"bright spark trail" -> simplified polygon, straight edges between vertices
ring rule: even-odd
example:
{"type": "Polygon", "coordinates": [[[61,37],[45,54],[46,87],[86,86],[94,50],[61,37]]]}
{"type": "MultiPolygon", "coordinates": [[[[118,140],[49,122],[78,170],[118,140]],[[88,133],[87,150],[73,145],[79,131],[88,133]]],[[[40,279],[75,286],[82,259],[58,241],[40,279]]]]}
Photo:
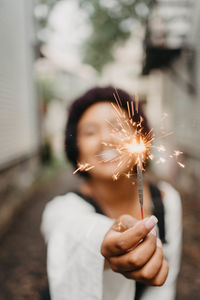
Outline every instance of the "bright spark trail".
{"type": "MultiPolygon", "coordinates": [[[[105,156],[102,162],[118,162],[117,166],[113,173],[112,180],[117,180],[120,176],[124,175],[128,178],[134,177],[134,169],[136,166],[137,173],[138,195],[141,211],[142,220],[144,216],[143,211],[143,173],[145,164],[149,159],[153,160],[154,156],[150,151],[150,149],[155,149],[165,157],[160,156],[156,163],[165,163],[169,159],[175,159],[178,165],[183,169],[185,165],[178,161],[178,157],[183,153],[176,149],[170,156],[163,145],[156,146],[152,144],[153,140],[157,140],[172,134],[170,133],[166,133],[155,139],[152,128],[149,132],[146,132],[143,123],[143,119],[141,115],[139,115],[138,110],[139,103],[137,97],[135,102],[127,102],[127,110],[123,109],[118,93],[114,94],[116,103],[111,103],[118,125],[117,127],[108,121],[104,120],[111,126],[111,136],[116,137],[118,142],[113,143],[109,143],[102,141],[102,143],[106,148],[116,152],[117,154],[114,159],[105,156]],[[125,174],[121,171],[125,168],[128,172],[125,174]]],[[[78,168],[74,172],[74,174],[80,171],[89,171],[95,167],[87,163],[78,162],[78,168]]]]}

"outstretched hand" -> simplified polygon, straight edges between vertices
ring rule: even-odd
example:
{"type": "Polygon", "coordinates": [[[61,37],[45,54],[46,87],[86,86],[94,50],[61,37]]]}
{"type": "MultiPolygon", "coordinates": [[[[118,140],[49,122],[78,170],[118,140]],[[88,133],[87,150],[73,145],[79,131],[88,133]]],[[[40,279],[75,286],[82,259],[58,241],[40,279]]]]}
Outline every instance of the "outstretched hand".
{"type": "Polygon", "coordinates": [[[162,246],[161,241],[157,238],[155,229],[154,228],[157,222],[156,217],[152,216],[141,221],[135,219],[129,215],[122,215],[114,224],[107,233],[103,241],[101,249],[102,254],[108,262],[112,270],[122,274],[127,278],[142,282],[148,285],[160,286],[164,284],[168,274],[168,264],[163,255],[162,246]]]}

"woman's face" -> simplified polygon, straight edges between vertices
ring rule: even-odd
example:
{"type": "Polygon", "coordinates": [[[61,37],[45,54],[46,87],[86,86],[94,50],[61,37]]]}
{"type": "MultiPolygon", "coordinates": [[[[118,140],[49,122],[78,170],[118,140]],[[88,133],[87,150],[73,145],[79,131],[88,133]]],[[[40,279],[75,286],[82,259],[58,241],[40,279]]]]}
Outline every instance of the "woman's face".
{"type": "MultiPolygon", "coordinates": [[[[101,102],[93,105],[86,110],[80,120],[78,124],[78,135],[77,137],[79,153],[78,161],[81,163],[87,163],[95,167],[89,171],[92,177],[105,178],[111,178],[114,174],[120,159],[118,153],[115,149],[115,146],[121,142],[120,137],[118,133],[114,133],[113,128],[118,128],[119,126],[117,118],[112,105],[108,102],[101,102]],[[111,144],[114,146],[108,145],[104,144],[111,144]]],[[[125,172],[128,170],[120,170],[121,172],[125,172]]]]}

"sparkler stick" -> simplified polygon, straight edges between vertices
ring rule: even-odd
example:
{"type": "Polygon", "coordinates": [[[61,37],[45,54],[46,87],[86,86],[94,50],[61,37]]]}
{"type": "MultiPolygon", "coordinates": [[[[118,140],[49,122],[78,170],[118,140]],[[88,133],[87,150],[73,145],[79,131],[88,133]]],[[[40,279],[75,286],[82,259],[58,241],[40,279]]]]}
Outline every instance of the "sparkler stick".
{"type": "MultiPolygon", "coordinates": [[[[138,192],[139,200],[141,211],[141,216],[142,220],[144,218],[143,213],[143,177],[142,168],[142,164],[139,152],[138,154],[137,159],[137,176],[138,188],[138,192]]],[[[140,143],[140,134],[138,131],[136,135],[136,140],[139,145],[140,143]]]]}
{"type": "Polygon", "coordinates": [[[141,161],[138,154],[137,170],[137,175],[138,187],[139,203],[140,201],[141,215],[142,219],[144,218],[143,213],[143,176],[141,164],[141,161]]]}

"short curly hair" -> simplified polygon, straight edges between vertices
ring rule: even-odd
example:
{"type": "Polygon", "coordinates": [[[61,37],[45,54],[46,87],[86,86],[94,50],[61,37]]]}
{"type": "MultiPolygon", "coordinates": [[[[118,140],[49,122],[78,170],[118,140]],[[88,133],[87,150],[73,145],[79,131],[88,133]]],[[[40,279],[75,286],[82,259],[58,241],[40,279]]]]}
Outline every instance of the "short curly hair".
{"type": "Polygon", "coordinates": [[[111,86],[106,87],[96,87],[91,89],[74,101],[70,107],[69,112],[65,133],[65,152],[68,159],[73,165],[77,169],[77,162],[79,154],[77,143],[77,129],[78,123],[84,112],[92,105],[99,102],[109,102],[116,103],[114,95],[117,95],[120,99],[121,105],[128,113],[127,103],[133,103],[134,113],[133,118],[132,116],[134,122],[138,122],[141,115],[143,119],[142,124],[143,135],[144,134],[149,132],[149,128],[147,120],[140,103],[138,105],[138,110],[136,111],[136,100],[123,90],[114,88],[111,86]]]}

